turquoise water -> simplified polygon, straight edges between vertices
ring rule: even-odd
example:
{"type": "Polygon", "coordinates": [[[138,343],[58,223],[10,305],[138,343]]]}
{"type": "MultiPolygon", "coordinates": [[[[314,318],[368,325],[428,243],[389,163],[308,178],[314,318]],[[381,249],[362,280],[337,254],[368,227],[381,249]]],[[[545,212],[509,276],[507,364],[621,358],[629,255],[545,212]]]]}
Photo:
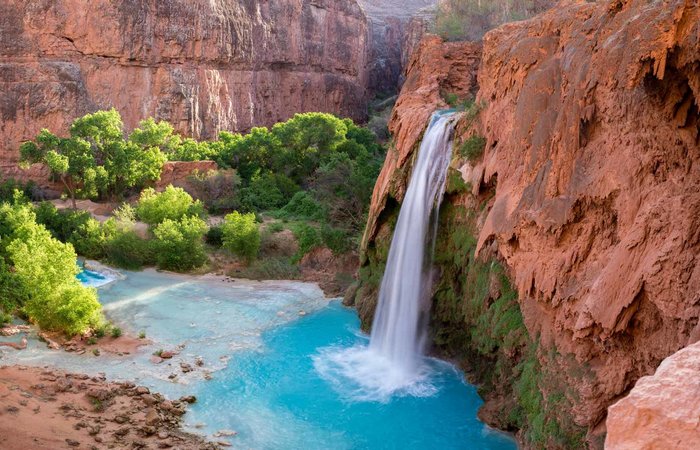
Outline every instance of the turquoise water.
{"type": "Polygon", "coordinates": [[[476,419],[476,412],[481,403],[474,387],[463,382],[463,375],[447,363],[428,359],[430,372],[426,382],[432,388],[421,396],[401,395],[370,401],[358,395],[350,383],[346,384],[320,368],[329,356],[342,349],[365,346],[368,338],[359,332],[359,322],[354,311],[341,306],[338,301],[327,302],[316,285],[294,282],[225,282],[208,277],[190,277],[146,271],[137,273],[126,272],[127,278],[99,289],[100,297],[108,317],[129,333],[144,331],[151,342],[134,355],[96,357],[49,351],[44,344],[32,338],[26,351],[18,352],[1,349],[3,361],[39,365],[52,365],[86,373],[105,372],[109,378],[134,380],[174,398],[188,394],[196,395],[198,400],[184,418],[191,430],[210,435],[221,429],[235,430],[239,435],[227,438],[236,449],[515,449],[515,443],[510,437],[490,429],[476,419]],[[182,349],[172,360],[155,365],[148,360],[156,349],[182,349]],[[185,374],[180,371],[179,362],[191,363],[196,370],[185,374]],[[193,362],[199,356],[204,362],[203,367],[196,367],[193,362]]]}
{"type": "Polygon", "coordinates": [[[315,369],[312,357],[328,345],[346,347],[367,343],[368,338],[358,335],[359,322],[355,313],[335,301],[313,315],[274,330],[264,336],[264,349],[256,352],[243,352],[231,360],[222,377],[198,391],[200,402],[194,407],[194,415],[208,423],[217,422],[223,427],[237,430],[256,448],[279,449],[515,449],[513,441],[504,435],[489,429],[475,417],[481,402],[474,387],[463,383],[462,374],[444,362],[430,361],[434,371],[430,379],[437,392],[431,397],[404,397],[393,399],[386,403],[356,401],[324,380],[315,369]],[[231,411],[228,415],[217,417],[217,411],[231,411]]]}
{"type": "Polygon", "coordinates": [[[92,271],[86,270],[82,270],[77,276],[78,280],[86,286],[97,287],[104,285],[112,281],[113,280],[104,275],[100,273],[92,271]]]}

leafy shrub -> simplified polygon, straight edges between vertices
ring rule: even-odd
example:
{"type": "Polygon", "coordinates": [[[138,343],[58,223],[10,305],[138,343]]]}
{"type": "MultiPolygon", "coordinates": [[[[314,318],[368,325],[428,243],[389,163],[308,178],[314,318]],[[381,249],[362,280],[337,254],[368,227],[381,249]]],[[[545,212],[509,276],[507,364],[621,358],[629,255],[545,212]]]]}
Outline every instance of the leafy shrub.
{"type": "Polygon", "coordinates": [[[175,187],[169,184],[164,191],[159,193],[151,188],[146,189],[142,192],[136,208],[136,214],[139,219],[152,226],[160,223],[167,219],[178,221],[186,215],[204,216],[204,208],[200,201],[194,201],[192,197],[181,188],[175,187]]]}
{"type": "Polygon", "coordinates": [[[279,222],[274,222],[270,224],[266,227],[266,231],[271,234],[275,234],[283,231],[285,228],[283,224],[279,222]]]}
{"type": "Polygon", "coordinates": [[[238,277],[255,280],[270,280],[274,279],[291,280],[298,279],[300,275],[299,267],[291,262],[289,258],[285,257],[267,257],[269,258],[260,259],[253,262],[247,267],[232,274],[238,277]]]}
{"type": "Polygon", "coordinates": [[[31,320],[43,328],[63,331],[69,334],[81,333],[102,322],[101,309],[95,289],[83,287],[76,277],[79,271],[73,246],[57,241],[44,226],[36,223],[36,217],[30,205],[24,204],[10,205],[6,203],[0,206],[0,234],[4,243],[7,260],[13,267],[13,277],[3,276],[3,284],[16,283],[23,302],[23,310],[31,320]]]}
{"type": "Polygon", "coordinates": [[[307,191],[300,191],[294,195],[287,205],[284,206],[280,211],[275,214],[276,217],[291,220],[300,220],[323,221],[325,218],[325,213],[324,209],[319,202],[314,199],[307,191]]]}
{"type": "Polygon", "coordinates": [[[451,167],[448,170],[446,182],[445,192],[448,194],[457,194],[467,192],[471,190],[469,184],[465,182],[462,176],[461,172],[451,167]]]}
{"type": "Polygon", "coordinates": [[[293,262],[298,262],[308,253],[313,249],[321,245],[322,245],[322,240],[316,228],[304,223],[299,223],[292,230],[299,244],[299,249],[293,258],[293,262]]]}
{"type": "Polygon", "coordinates": [[[240,192],[240,196],[241,208],[245,211],[266,211],[280,207],[284,201],[284,197],[282,193],[274,182],[274,178],[269,175],[265,175],[267,176],[255,178],[248,187],[242,188],[240,192]]]}
{"type": "Polygon", "coordinates": [[[222,247],[223,243],[223,230],[221,226],[214,226],[209,228],[209,229],[205,235],[205,239],[206,243],[215,247],[218,248],[222,247]]]}
{"type": "Polygon", "coordinates": [[[51,233],[55,238],[63,242],[68,242],[75,233],[92,218],[91,214],[87,211],[75,210],[58,210],[52,203],[46,202],[41,202],[35,209],[37,223],[44,225],[51,233]]]}
{"type": "Polygon", "coordinates": [[[39,187],[32,181],[24,182],[10,178],[0,182],[0,201],[13,201],[15,195],[15,191],[19,191],[22,195],[24,197],[30,200],[36,200],[39,195],[39,187]]]}
{"type": "Polygon", "coordinates": [[[106,248],[106,258],[109,263],[115,266],[129,270],[140,270],[143,266],[155,263],[155,256],[151,244],[148,240],[144,239],[131,229],[127,228],[121,228],[116,230],[114,234],[107,243],[106,248]]]}
{"type": "Polygon", "coordinates": [[[470,137],[461,144],[458,152],[460,156],[465,158],[470,161],[473,162],[480,158],[483,154],[486,144],[486,140],[484,137],[475,135],[470,137]]]}
{"type": "Polygon", "coordinates": [[[333,228],[325,224],[321,228],[321,237],[323,244],[331,250],[336,255],[344,253],[351,249],[352,243],[348,234],[345,230],[333,228]]]}
{"type": "Polygon", "coordinates": [[[245,259],[249,263],[257,257],[260,246],[260,234],[254,213],[242,214],[235,211],[226,216],[224,222],[221,227],[223,231],[223,247],[232,253],[245,259]]]}
{"type": "Polygon", "coordinates": [[[72,243],[77,253],[91,259],[101,259],[107,256],[107,249],[110,242],[116,234],[116,225],[114,221],[107,221],[104,225],[94,219],[91,218],[81,225],[70,237],[69,242],[72,243]]]}
{"type": "Polygon", "coordinates": [[[234,169],[224,170],[210,171],[206,173],[194,173],[188,177],[189,191],[194,197],[202,201],[210,213],[217,213],[231,211],[240,207],[240,201],[237,195],[241,181],[234,169]]]}
{"type": "Polygon", "coordinates": [[[122,335],[122,331],[121,328],[117,327],[112,327],[111,330],[110,334],[112,338],[117,338],[121,336],[122,335]]]}
{"type": "Polygon", "coordinates": [[[205,263],[207,259],[203,244],[203,237],[207,230],[207,224],[197,216],[187,216],[178,221],[167,219],[157,225],[153,232],[155,239],[153,244],[156,254],[156,260],[159,268],[167,270],[180,271],[186,271],[199,267],[205,263]]]}

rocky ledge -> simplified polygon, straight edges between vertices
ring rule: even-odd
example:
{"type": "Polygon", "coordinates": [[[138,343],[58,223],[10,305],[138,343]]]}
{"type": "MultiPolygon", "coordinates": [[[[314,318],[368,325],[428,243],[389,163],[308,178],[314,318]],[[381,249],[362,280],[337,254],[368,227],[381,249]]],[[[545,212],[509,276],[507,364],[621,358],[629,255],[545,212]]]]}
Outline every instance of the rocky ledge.
{"type": "Polygon", "coordinates": [[[0,448],[7,450],[77,448],[129,448],[148,449],[163,448],[218,449],[228,443],[207,442],[203,437],[185,432],[181,429],[182,419],[188,404],[197,400],[191,396],[172,401],[142,386],[137,386],[130,382],[112,383],[106,381],[104,376],[65,373],[57,370],[17,366],[0,367],[0,448]]]}
{"type": "Polygon", "coordinates": [[[606,449],[615,450],[637,450],[663,448],[686,449],[700,449],[700,341],[679,351],[663,361],[654,375],[641,378],[629,394],[608,409],[606,449]]]}

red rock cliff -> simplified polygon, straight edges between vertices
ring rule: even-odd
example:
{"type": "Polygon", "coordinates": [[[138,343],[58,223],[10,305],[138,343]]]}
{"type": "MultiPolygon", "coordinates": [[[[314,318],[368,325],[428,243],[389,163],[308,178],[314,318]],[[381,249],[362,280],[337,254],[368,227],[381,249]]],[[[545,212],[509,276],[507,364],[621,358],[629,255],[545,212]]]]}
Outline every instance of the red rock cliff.
{"type": "Polygon", "coordinates": [[[33,137],[43,126],[62,133],[75,117],[100,108],[117,107],[129,128],[149,115],[170,121],[181,132],[189,136],[212,138],[221,130],[246,130],[253,126],[271,124],[303,111],[327,111],[361,120],[366,113],[366,69],[368,30],[365,16],[355,1],[322,0],[244,1],[212,0],[121,1],[29,0],[5,0],[0,7],[0,144],[2,168],[13,167],[20,141],[33,137]]]}
{"type": "MultiPolygon", "coordinates": [[[[529,335],[538,338],[542,349],[551,349],[571,359],[593,376],[564,372],[574,403],[570,414],[577,425],[600,432],[609,405],[629,391],[640,377],[651,374],[664,358],[700,338],[700,116],[700,8],[695,0],[672,0],[651,3],[641,0],[599,2],[567,1],[535,19],[505,25],[485,35],[477,98],[486,104],[475,125],[465,132],[486,137],[484,155],[461,170],[472,186],[472,195],[489,198],[484,212],[478,212],[478,251],[498,253],[518,293],[520,307],[529,335]]],[[[464,71],[449,71],[475,58],[470,44],[441,44],[432,37],[424,41],[411,67],[392,120],[396,149],[389,154],[375,191],[363,248],[372,247],[385,228],[384,206],[390,196],[401,201],[403,179],[431,111],[442,106],[439,89],[468,91],[471,81],[464,71]]],[[[360,302],[358,308],[368,320],[371,308],[360,302]]],[[[602,441],[588,440],[595,447],[602,441]]]]}

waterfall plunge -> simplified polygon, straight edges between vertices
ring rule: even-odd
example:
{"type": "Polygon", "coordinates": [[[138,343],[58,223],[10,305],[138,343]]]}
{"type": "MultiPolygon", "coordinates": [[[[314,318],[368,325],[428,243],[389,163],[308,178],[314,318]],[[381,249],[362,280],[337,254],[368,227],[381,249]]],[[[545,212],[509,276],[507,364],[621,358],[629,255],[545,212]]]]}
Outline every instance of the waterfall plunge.
{"type": "Polygon", "coordinates": [[[427,311],[426,304],[431,289],[430,274],[437,223],[437,214],[445,187],[446,175],[452,153],[453,113],[436,112],[433,116],[423,139],[397,222],[380,291],[369,347],[361,346],[343,349],[334,348],[324,349],[313,359],[316,370],[351,399],[387,401],[394,395],[428,396],[436,390],[429,381],[430,369],[426,364],[422,355],[426,331],[427,311]]]}
{"type": "Polygon", "coordinates": [[[422,142],[409,184],[403,201],[393,237],[379,296],[379,301],[371,334],[370,349],[390,360],[394,365],[408,372],[416,371],[423,348],[426,330],[424,316],[427,312],[424,305],[430,290],[429,270],[432,263],[433,248],[428,248],[434,241],[437,225],[431,222],[431,215],[436,218],[445,185],[446,175],[452,152],[452,114],[435,113],[422,142]]]}

